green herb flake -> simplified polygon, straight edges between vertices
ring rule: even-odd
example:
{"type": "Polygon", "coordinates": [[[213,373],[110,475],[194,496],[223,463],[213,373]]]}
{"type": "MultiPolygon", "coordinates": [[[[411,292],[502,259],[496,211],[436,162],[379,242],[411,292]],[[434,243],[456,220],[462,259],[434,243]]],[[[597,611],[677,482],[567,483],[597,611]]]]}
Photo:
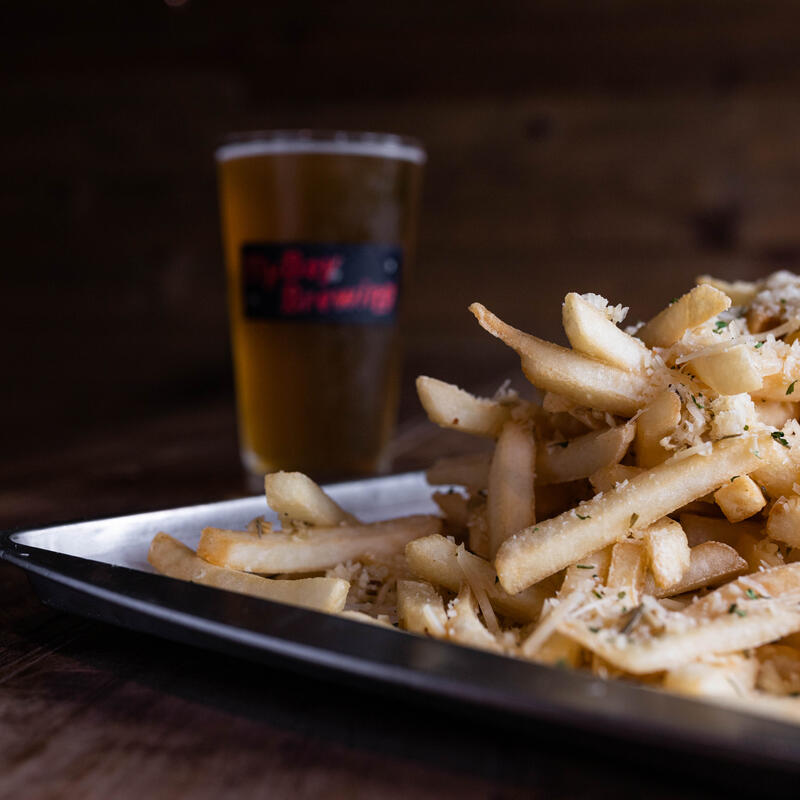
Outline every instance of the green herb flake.
{"type": "Polygon", "coordinates": [[[588,626],[589,631],[593,633],[597,633],[601,630],[600,629],[599,627],[592,626],[588,626]]]}
{"type": "Polygon", "coordinates": [[[731,483],[733,483],[736,479],[740,477],[739,475],[734,475],[730,480],[731,483]]]}
{"type": "Polygon", "coordinates": [[[701,404],[698,401],[694,394],[690,394],[691,398],[695,406],[699,409],[704,410],[705,407],[701,404]]]}
{"type": "Polygon", "coordinates": [[[671,305],[675,303],[679,300],[679,297],[673,297],[670,302],[669,305],[671,305]]]}
{"type": "Polygon", "coordinates": [[[776,430],[771,433],[772,438],[780,444],[785,447],[789,448],[790,446],[787,440],[786,440],[784,432],[780,430],[776,430]]]}
{"type": "Polygon", "coordinates": [[[752,452],[754,456],[760,459],[761,457],[760,453],[758,449],[754,449],[752,452]]]}
{"type": "Polygon", "coordinates": [[[590,565],[578,564],[575,566],[579,569],[594,569],[596,565],[590,565]]]}
{"type": "Polygon", "coordinates": [[[795,386],[795,385],[797,381],[793,381],[788,387],[786,391],[786,396],[793,394],[795,386]]]}
{"type": "Polygon", "coordinates": [[[728,612],[730,614],[735,614],[740,617],[745,617],[747,614],[747,612],[739,608],[736,603],[732,603],[729,607],[728,612]]]}
{"type": "Polygon", "coordinates": [[[745,592],[748,599],[753,600],[760,599],[764,599],[763,595],[761,595],[753,590],[752,588],[747,588],[745,592]]]}
{"type": "Polygon", "coordinates": [[[764,344],[764,342],[759,342],[754,345],[755,350],[756,349],[760,349],[764,344]]]}
{"type": "Polygon", "coordinates": [[[639,517],[638,513],[633,512],[631,516],[629,527],[633,527],[633,525],[638,521],[639,517]]]}
{"type": "Polygon", "coordinates": [[[591,591],[596,598],[601,599],[605,596],[602,593],[596,590],[591,591]]]}
{"type": "Polygon", "coordinates": [[[590,519],[591,517],[591,515],[586,515],[584,516],[580,514],[576,511],[576,514],[579,519],[583,520],[590,519]]]}
{"type": "Polygon", "coordinates": [[[749,425],[744,425],[743,431],[749,431],[749,425]]]}
{"type": "Polygon", "coordinates": [[[620,591],[617,595],[618,599],[622,599],[626,596],[626,592],[624,591],[620,591]]]}
{"type": "Polygon", "coordinates": [[[728,327],[729,322],[719,320],[715,323],[713,332],[716,334],[721,334],[724,329],[728,327]]]}

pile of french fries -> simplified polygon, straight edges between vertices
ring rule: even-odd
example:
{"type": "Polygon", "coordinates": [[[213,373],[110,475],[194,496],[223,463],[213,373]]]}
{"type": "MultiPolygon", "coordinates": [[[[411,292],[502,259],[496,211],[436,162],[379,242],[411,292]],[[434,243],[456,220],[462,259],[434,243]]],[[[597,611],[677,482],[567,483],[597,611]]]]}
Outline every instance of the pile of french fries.
{"type": "Polygon", "coordinates": [[[266,501],[281,521],[280,530],[260,517],[242,531],[205,528],[196,553],[163,533],[155,537],[148,558],[165,575],[359,619],[539,663],[578,668],[800,720],[800,528],[800,385],[800,277],[781,271],[758,283],[729,283],[707,277],[645,324],[621,328],[627,310],[596,295],[567,294],[563,307],[563,326],[571,347],[564,348],[513,328],[478,303],[469,308],[481,326],[519,354],[524,375],[542,394],[538,403],[503,388],[493,398],[480,398],[435,378],[418,377],[417,392],[430,419],[440,426],[495,440],[493,454],[442,458],[426,473],[442,516],[418,515],[365,525],[335,503],[311,479],[297,472],[266,475],[266,501]]]}

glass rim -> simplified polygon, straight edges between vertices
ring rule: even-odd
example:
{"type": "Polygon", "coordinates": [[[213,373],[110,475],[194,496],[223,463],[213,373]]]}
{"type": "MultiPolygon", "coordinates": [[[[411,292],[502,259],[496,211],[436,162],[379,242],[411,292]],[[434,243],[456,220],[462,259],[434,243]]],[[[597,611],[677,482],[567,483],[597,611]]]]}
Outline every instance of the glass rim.
{"type": "Polygon", "coordinates": [[[227,134],[215,151],[216,162],[221,162],[258,155],[272,155],[298,153],[312,153],[369,156],[409,161],[419,164],[425,163],[427,156],[423,144],[416,138],[397,134],[373,132],[363,132],[305,129],[277,129],[227,134]]]}

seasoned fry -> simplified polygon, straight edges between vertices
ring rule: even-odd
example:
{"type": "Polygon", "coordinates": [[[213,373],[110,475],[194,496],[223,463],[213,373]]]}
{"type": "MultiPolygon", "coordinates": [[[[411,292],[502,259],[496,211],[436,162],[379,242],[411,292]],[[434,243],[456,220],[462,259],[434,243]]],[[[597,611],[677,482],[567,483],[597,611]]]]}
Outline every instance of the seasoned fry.
{"type": "Polygon", "coordinates": [[[709,285],[727,295],[730,299],[733,306],[741,306],[749,304],[755,298],[758,288],[756,284],[748,281],[738,281],[730,282],[712,277],[707,275],[701,275],[696,280],[697,285],[709,285]]]}
{"type": "Polygon", "coordinates": [[[756,364],[753,348],[743,345],[738,345],[717,353],[696,358],[689,362],[690,370],[717,393],[721,395],[734,395],[760,390],[764,382],[756,364]]]}
{"type": "Polygon", "coordinates": [[[272,533],[257,537],[244,532],[207,528],[203,531],[198,550],[199,557],[215,565],[246,571],[268,574],[306,572],[325,569],[344,561],[371,556],[387,556],[401,552],[409,541],[436,533],[441,529],[441,520],[435,517],[420,515],[366,525],[317,528],[295,533],[272,533]]]}
{"type": "Polygon", "coordinates": [[[632,479],[643,472],[643,468],[618,464],[612,464],[596,471],[589,476],[591,484],[596,493],[604,493],[615,487],[619,483],[624,483],[632,479]]]}
{"type": "Polygon", "coordinates": [[[358,524],[358,520],[352,515],[345,511],[336,503],[313,481],[304,474],[297,472],[277,472],[265,476],[265,492],[268,505],[280,516],[317,526],[333,526],[342,523],[358,524]]]}
{"type": "Polygon", "coordinates": [[[621,330],[607,317],[606,313],[590,303],[578,294],[573,292],[566,295],[562,310],[563,326],[569,342],[575,351],[616,367],[633,371],[642,371],[649,365],[652,358],[650,351],[637,339],[621,330]]]}
{"type": "Polygon", "coordinates": [[[502,653],[502,646],[481,622],[477,614],[476,603],[469,587],[466,583],[461,589],[457,597],[451,604],[451,612],[447,620],[446,627],[447,637],[451,640],[465,646],[502,653]]]}
{"type": "Polygon", "coordinates": [[[397,586],[397,604],[399,624],[403,629],[416,633],[426,633],[438,638],[446,637],[447,616],[442,598],[432,585],[423,581],[399,580],[397,586]]]}
{"type": "Polygon", "coordinates": [[[733,547],[716,541],[708,541],[690,548],[689,564],[679,581],[663,587],[646,585],[645,591],[658,598],[674,596],[705,587],[717,587],[742,574],[748,570],[748,564],[733,547]]]}
{"type": "Polygon", "coordinates": [[[636,424],[635,448],[637,464],[643,468],[649,468],[661,463],[669,457],[669,451],[661,445],[661,440],[672,433],[677,427],[680,421],[682,404],[679,395],[673,390],[668,388],[656,395],[639,417],[636,424]]]}
{"type": "Polygon", "coordinates": [[[624,456],[635,435],[636,423],[628,423],[610,429],[588,433],[574,439],[550,443],[537,448],[536,461],[537,485],[544,486],[554,483],[562,483],[588,477],[600,469],[617,464],[624,456]]]}
{"type": "Polygon", "coordinates": [[[660,588],[670,587],[680,583],[685,573],[689,569],[691,562],[691,553],[686,535],[679,523],[668,518],[664,518],[645,530],[643,534],[643,540],[650,569],[654,577],[656,586],[660,588]]]}
{"type": "Polygon", "coordinates": [[[759,512],[766,504],[766,500],[757,484],[748,476],[735,476],[729,483],[725,484],[714,493],[714,499],[729,522],[736,523],[748,518],[759,512]]]}
{"type": "Polygon", "coordinates": [[[593,552],[621,539],[631,530],[641,530],[684,505],[714,490],[730,479],[733,474],[750,472],[773,453],[777,443],[767,434],[756,436],[744,436],[715,443],[709,448],[709,454],[673,458],[636,477],[625,486],[612,490],[550,520],[546,520],[508,539],[497,552],[496,565],[500,581],[508,593],[514,594],[593,552]]]}
{"type": "Polygon", "coordinates": [[[793,547],[800,547],[800,496],[794,495],[790,497],[779,499],[771,509],[766,524],[766,533],[769,538],[789,545],[793,547]]]}
{"type": "Polygon", "coordinates": [[[488,492],[486,505],[488,529],[488,552],[492,559],[499,547],[510,535],[531,525],[535,520],[535,507],[534,486],[536,463],[536,447],[530,426],[511,421],[504,425],[499,437],[489,471],[488,492]]]}
{"type": "Polygon", "coordinates": [[[640,541],[622,541],[613,545],[608,573],[607,585],[610,590],[617,593],[620,598],[627,597],[629,602],[633,605],[637,605],[641,591],[644,585],[646,562],[646,552],[640,541]]]}
{"type": "Polygon", "coordinates": [[[452,429],[479,436],[492,437],[498,436],[504,424],[510,417],[511,407],[489,399],[477,397],[453,385],[440,380],[420,375],[416,382],[417,392],[421,403],[431,421],[442,427],[452,429]]]}
{"type": "Polygon", "coordinates": [[[540,389],[560,394],[576,403],[612,413],[630,417],[640,408],[652,391],[651,380],[648,376],[612,367],[575,352],[524,333],[506,324],[479,303],[472,303],[470,309],[484,329],[503,341],[520,355],[523,371],[530,382],[540,389]]]}
{"type": "Polygon", "coordinates": [[[669,305],[637,332],[637,336],[649,347],[668,347],[676,343],[686,331],[694,328],[711,319],[730,307],[731,301],[727,295],[707,284],[703,284],[696,287],[669,305]]]}
{"type": "Polygon", "coordinates": [[[719,696],[736,698],[745,694],[754,688],[760,662],[755,658],[735,654],[727,656],[693,662],[667,671],[662,684],[665,689],[692,696],[707,697],[719,696]]]}
{"type": "Polygon", "coordinates": [[[344,607],[350,585],[344,579],[319,577],[290,580],[274,580],[247,573],[214,566],[198,557],[192,550],[177,540],[164,533],[159,533],[152,541],[147,559],[157,571],[167,576],[273,601],[296,605],[330,613],[340,612],[344,607]]]}

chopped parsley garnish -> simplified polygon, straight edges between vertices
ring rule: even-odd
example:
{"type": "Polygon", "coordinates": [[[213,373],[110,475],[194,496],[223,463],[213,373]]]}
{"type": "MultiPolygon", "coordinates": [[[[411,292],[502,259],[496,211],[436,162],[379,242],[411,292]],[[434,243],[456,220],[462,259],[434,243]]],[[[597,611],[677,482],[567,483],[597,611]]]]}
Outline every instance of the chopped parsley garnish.
{"type": "Polygon", "coordinates": [[[675,303],[679,300],[679,297],[676,297],[672,298],[669,304],[670,305],[674,304],[675,303]]]}
{"type": "Polygon", "coordinates": [[[756,349],[760,349],[764,344],[764,342],[759,342],[754,345],[755,350],[756,349]]]}
{"type": "Polygon", "coordinates": [[[739,477],[741,477],[738,475],[734,475],[730,480],[731,484],[732,483],[739,477]]]}
{"type": "Polygon", "coordinates": [[[591,518],[591,515],[586,515],[584,516],[576,512],[576,514],[579,519],[584,520],[591,518]]]}
{"type": "Polygon", "coordinates": [[[789,444],[785,437],[784,431],[777,430],[773,432],[772,431],[771,435],[773,439],[785,447],[789,448],[789,444]]]}
{"type": "Polygon", "coordinates": [[[732,603],[728,609],[728,614],[735,614],[740,617],[745,617],[747,614],[747,612],[739,608],[736,603],[732,603]]]}
{"type": "Polygon", "coordinates": [[[794,391],[795,385],[797,381],[793,381],[788,387],[786,391],[786,396],[791,395],[794,391]]]}
{"type": "Polygon", "coordinates": [[[715,323],[713,332],[717,334],[721,334],[724,329],[728,327],[729,322],[719,320],[715,323]]]}
{"type": "Polygon", "coordinates": [[[589,631],[593,633],[598,633],[600,629],[599,627],[592,626],[588,626],[589,631]]]}
{"type": "Polygon", "coordinates": [[[601,599],[605,596],[602,593],[596,590],[593,590],[592,592],[596,598],[601,599]]]}
{"type": "Polygon", "coordinates": [[[745,431],[749,431],[749,425],[744,425],[743,430],[745,431]]]}
{"type": "Polygon", "coordinates": [[[575,566],[579,569],[594,569],[596,565],[590,565],[578,564],[575,566]]]}
{"type": "Polygon", "coordinates": [[[691,398],[693,402],[698,409],[704,410],[705,407],[699,403],[694,394],[690,394],[691,398]]]}
{"type": "Polygon", "coordinates": [[[639,517],[638,513],[633,512],[631,516],[629,527],[631,527],[636,523],[639,518],[639,517]]]}
{"type": "Polygon", "coordinates": [[[758,449],[754,449],[752,452],[755,457],[760,458],[762,458],[758,449]]]}
{"type": "Polygon", "coordinates": [[[756,592],[751,588],[747,588],[745,592],[746,596],[751,600],[761,599],[765,599],[764,596],[756,592]]]}
{"type": "Polygon", "coordinates": [[[624,591],[620,591],[617,595],[618,599],[622,599],[626,596],[626,592],[624,591]]]}

